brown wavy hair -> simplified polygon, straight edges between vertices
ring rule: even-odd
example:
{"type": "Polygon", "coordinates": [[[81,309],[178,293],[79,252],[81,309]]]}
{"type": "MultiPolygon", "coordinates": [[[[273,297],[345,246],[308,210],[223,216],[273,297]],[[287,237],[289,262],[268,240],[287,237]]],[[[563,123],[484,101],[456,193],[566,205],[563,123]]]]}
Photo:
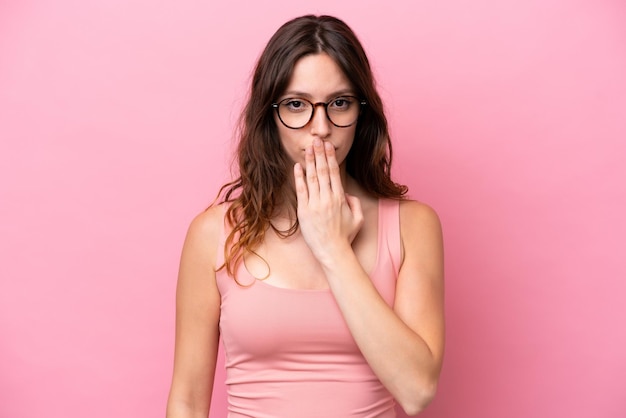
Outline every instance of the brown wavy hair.
{"type": "Polygon", "coordinates": [[[346,159],[347,173],[374,197],[403,199],[408,187],[392,182],[390,175],[392,152],[387,123],[381,98],[377,92],[369,62],[361,44],[351,29],[341,20],[331,16],[306,15],[292,20],[280,27],[267,44],[255,67],[248,100],[240,119],[238,148],[235,156],[239,177],[221,187],[218,196],[222,196],[221,202],[230,203],[226,212],[226,218],[233,227],[227,238],[224,248],[224,265],[229,275],[234,276],[234,271],[246,252],[253,252],[261,243],[268,228],[275,228],[270,221],[281,205],[286,205],[295,221],[287,231],[276,231],[284,237],[297,232],[296,203],[294,187],[288,181],[288,173],[294,168],[282,147],[271,105],[283,94],[289,83],[295,64],[304,56],[325,52],[336,62],[353,85],[356,95],[367,102],[363,108],[356,126],[355,139],[346,159]]]}

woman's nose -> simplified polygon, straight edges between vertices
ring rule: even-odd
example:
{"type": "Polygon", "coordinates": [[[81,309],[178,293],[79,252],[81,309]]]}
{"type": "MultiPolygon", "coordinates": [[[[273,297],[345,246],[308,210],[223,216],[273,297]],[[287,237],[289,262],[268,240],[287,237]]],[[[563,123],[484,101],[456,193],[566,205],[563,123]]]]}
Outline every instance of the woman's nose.
{"type": "Polygon", "coordinates": [[[324,106],[316,106],[311,123],[311,133],[319,137],[323,138],[329,135],[331,128],[331,124],[326,114],[326,110],[324,106]]]}

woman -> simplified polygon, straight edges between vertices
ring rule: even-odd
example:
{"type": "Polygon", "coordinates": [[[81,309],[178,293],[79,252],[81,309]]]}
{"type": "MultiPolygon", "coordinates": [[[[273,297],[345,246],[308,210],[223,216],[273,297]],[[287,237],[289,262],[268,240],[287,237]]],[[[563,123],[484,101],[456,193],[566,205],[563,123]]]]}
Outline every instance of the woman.
{"type": "Polygon", "coordinates": [[[225,349],[230,417],[393,417],[395,401],[410,415],[420,412],[434,396],[442,362],[444,344],[442,239],[438,218],[429,206],[403,198],[407,190],[390,179],[391,147],[381,99],[376,91],[368,60],[357,38],[344,22],[330,16],[305,16],[286,23],[271,38],[256,66],[249,99],[242,118],[238,151],[239,177],[222,187],[223,202],[206,210],[191,223],[184,246],[178,278],[176,344],[173,380],[167,408],[169,418],[208,416],[220,335],[225,349]]]}

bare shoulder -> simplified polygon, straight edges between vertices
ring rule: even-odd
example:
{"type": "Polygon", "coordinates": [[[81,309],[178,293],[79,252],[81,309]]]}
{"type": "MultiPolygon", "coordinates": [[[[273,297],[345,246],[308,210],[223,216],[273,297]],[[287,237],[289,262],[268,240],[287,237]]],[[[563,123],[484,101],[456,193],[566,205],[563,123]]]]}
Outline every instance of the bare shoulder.
{"type": "Polygon", "coordinates": [[[432,256],[443,251],[443,247],[442,229],[439,217],[435,210],[427,204],[413,200],[406,200],[400,202],[400,227],[403,255],[403,260],[405,255],[417,252],[424,255],[428,254],[432,256]]]}
{"type": "Polygon", "coordinates": [[[180,261],[177,290],[177,318],[188,324],[192,323],[200,318],[204,318],[203,322],[212,321],[216,314],[214,310],[215,306],[219,306],[219,295],[216,284],[215,275],[219,240],[222,221],[223,223],[222,207],[216,206],[205,210],[194,218],[189,227],[184,243],[180,261]],[[186,321],[190,318],[194,319],[190,322],[186,321]]]}
{"type": "Polygon", "coordinates": [[[184,243],[180,261],[177,292],[178,307],[181,319],[186,318],[184,311],[196,311],[192,318],[208,317],[208,309],[215,306],[219,306],[217,289],[215,277],[217,254],[223,216],[223,207],[217,206],[205,210],[194,218],[189,227],[184,243]]]}
{"type": "Polygon", "coordinates": [[[193,235],[197,235],[200,237],[210,237],[220,233],[223,224],[224,216],[224,208],[222,203],[211,207],[198,214],[192,221],[189,227],[189,234],[193,235]]]}
{"type": "Polygon", "coordinates": [[[439,230],[441,229],[441,225],[439,217],[435,210],[427,204],[413,200],[405,200],[400,202],[400,220],[401,230],[415,231],[415,229],[434,229],[439,230]]]}
{"type": "Polygon", "coordinates": [[[224,219],[224,210],[223,205],[217,205],[211,207],[197,215],[191,222],[188,229],[183,251],[184,259],[197,262],[203,264],[209,264],[214,267],[217,248],[221,231],[222,231],[224,219]]]}

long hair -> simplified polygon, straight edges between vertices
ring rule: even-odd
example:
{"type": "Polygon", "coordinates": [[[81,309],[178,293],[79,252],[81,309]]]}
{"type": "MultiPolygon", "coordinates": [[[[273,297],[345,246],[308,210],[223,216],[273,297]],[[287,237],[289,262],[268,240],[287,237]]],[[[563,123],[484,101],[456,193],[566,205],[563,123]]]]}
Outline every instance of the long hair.
{"type": "MultiPolygon", "coordinates": [[[[374,197],[400,199],[406,194],[407,188],[392,181],[390,175],[392,151],[386,118],[384,114],[382,101],[376,90],[370,64],[361,44],[351,29],[342,21],[334,17],[308,15],[293,19],[280,27],[267,44],[255,67],[249,97],[240,120],[238,146],[236,156],[239,177],[221,187],[218,196],[223,196],[222,201],[230,203],[226,213],[227,220],[233,227],[227,238],[224,248],[224,265],[229,275],[234,276],[234,271],[246,252],[253,252],[263,240],[265,232],[272,226],[271,220],[280,205],[287,205],[295,219],[296,203],[294,188],[287,183],[289,173],[293,167],[282,147],[273,113],[272,105],[288,86],[295,64],[304,56],[325,52],[335,61],[353,85],[356,95],[367,102],[362,110],[357,123],[354,142],[346,158],[346,172],[374,197]]],[[[287,237],[297,231],[298,224],[296,219],[288,231],[277,231],[287,237]]]]}

